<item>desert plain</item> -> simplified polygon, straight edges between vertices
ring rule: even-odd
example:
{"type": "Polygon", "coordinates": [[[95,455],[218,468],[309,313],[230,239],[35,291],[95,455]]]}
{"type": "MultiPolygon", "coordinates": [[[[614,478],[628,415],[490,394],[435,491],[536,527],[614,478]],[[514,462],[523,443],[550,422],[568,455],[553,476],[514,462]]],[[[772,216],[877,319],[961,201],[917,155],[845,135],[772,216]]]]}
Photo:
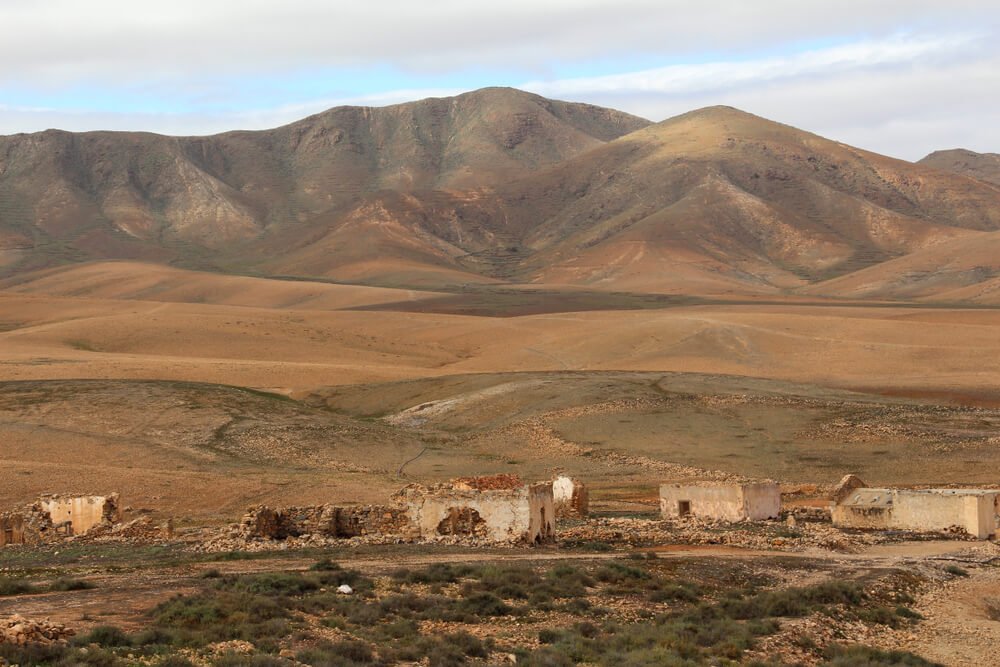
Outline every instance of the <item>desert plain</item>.
{"type": "Polygon", "coordinates": [[[875,486],[923,487],[1000,486],[1000,302],[996,295],[1000,190],[988,180],[932,166],[893,161],[725,108],[704,110],[659,124],[492,88],[457,98],[446,114],[435,100],[374,112],[369,148],[357,138],[357,111],[339,110],[275,131],[294,168],[263,173],[252,158],[265,149],[253,133],[230,133],[164,158],[146,145],[159,137],[17,135],[0,163],[0,213],[6,241],[0,292],[0,508],[15,508],[46,494],[121,494],[126,520],[171,521],[172,535],[149,543],[77,540],[42,548],[0,548],[4,582],[28,582],[0,598],[0,612],[50,618],[76,630],[77,640],[36,664],[653,664],[990,664],[1000,632],[1000,554],[994,544],[939,533],[811,539],[806,519],[761,527],[659,525],[657,488],[662,481],[770,478],[780,482],[788,512],[817,521],[837,480],[853,472],[875,486]],[[590,489],[591,520],[570,520],[557,544],[535,548],[418,544],[329,544],[247,551],[198,549],[205,535],[235,523],[248,507],[379,504],[405,484],[506,472],[533,482],[568,473],[590,489]],[[80,187],[42,170],[47,142],[63,142],[94,174],[80,187]],[[459,127],[435,160],[406,152],[407,131],[459,127]],[[28,153],[53,185],[43,196],[26,186],[28,153]],[[339,151],[350,142],[356,154],[390,155],[366,174],[339,151]],[[344,579],[360,592],[351,604],[319,595],[344,579]],[[236,619],[236,591],[261,610],[236,619]],[[256,205],[275,195],[288,205],[279,214],[256,205]],[[334,176],[350,184],[321,197],[334,176]],[[498,138],[482,131],[514,119],[498,138]],[[471,160],[493,150],[507,161],[471,160]],[[56,581],[86,582],[62,591],[56,581]],[[432,644],[445,632],[453,647],[432,644]]]}

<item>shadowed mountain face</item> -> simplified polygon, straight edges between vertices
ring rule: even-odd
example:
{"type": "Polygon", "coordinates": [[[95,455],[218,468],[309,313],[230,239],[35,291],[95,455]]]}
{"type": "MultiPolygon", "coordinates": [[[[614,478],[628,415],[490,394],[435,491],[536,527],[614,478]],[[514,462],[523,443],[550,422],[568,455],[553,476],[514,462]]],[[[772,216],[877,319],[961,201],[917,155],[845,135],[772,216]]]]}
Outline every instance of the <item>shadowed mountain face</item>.
{"type": "Polygon", "coordinates": [[[994,153],[977,153],[973,151],[962,149],[941,150],[930,154],[919,161],[922,165],[967,176],[991,183],[995,185],[1000,185],[1000,154],[994,153]]]}
{"type": "Polygon", "coordinates": [[[65,262],[101,258],[136,258],[225,271],[324,277],[357,282],[422,286],[508,281],[579,285],[619,291],[722,294],[804,292],[835,296],[977,299],[968,289],[995,277],[993,261],[965,260],[960,248],[977,248],[976,256],[999,257],[1000,188],[926,164],[913,164],[876,155],[729,108],[712,107],[654,124],[616,111],[549,100],[511,89],[487,89],[455,97],[379,108],[340,107],[275,130],[184,139],[133,133],[43,133],[0,138],[0,270],[8,274],[65,262]],[[953,254],[948,270],[937,276],[938,248],[953,254]]]}
{"type": "Polygon", "coordinates": [[[126,257],[185,260],[196,264],[222,253],[253,263],[262,248],[241,248],[245,242],[278,237],[281,243],[299,243],[342,221],[349,222],[372,211],[368,196],[377,192],[483,188],[566,159],[649,123],[634,116],[588,105],[557,102],[515,90],[487,89],[452,98],[434,99],[381,108],[339,107],[274,130],[179,138],[139,133],[96,132],[77,134],[58,131],[0,137],[0,265],[10,266],[21,259],[27,267],[98,257],[126,257]]]}

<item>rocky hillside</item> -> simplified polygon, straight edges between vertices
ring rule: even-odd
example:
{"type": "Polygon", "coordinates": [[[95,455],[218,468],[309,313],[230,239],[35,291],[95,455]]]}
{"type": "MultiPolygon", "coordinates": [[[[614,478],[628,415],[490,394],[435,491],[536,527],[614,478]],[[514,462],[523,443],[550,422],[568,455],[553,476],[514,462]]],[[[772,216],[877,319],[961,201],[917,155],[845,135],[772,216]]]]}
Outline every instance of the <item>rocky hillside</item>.
{"type": "MultiPolygon", "coordinates": [[[[274,130],[182,138],[132,133],[43,133],[0,138],[0,273],[10,274],[63,263],[104,258],[142,259],[225,272],[317,277],[384,285],[437,287],[482,282],[532,282],[586,286],[617,291],[717,294],[814,294],[830,296],[983,300],[980,288],[1000,276],[1000,251],[1000,187],[967,176],[939,153],[915,164],[871,153],[727,107],[709,107],[655,124],[609,109],[554,101],[511,89],[485,89],[463,95],[380,108],[340,107],[274,130]]],[[[990,156],[978,156],[975,168],[986,173],[990,156]]]]}
{"type": "Polygon", "coordinates": [[[922,159],[919,163],[934,168],[976,178],[1000,186],[1000,154],[994,153],[977,153],[973,151],[962,149],[935,151],[922,159]]]}

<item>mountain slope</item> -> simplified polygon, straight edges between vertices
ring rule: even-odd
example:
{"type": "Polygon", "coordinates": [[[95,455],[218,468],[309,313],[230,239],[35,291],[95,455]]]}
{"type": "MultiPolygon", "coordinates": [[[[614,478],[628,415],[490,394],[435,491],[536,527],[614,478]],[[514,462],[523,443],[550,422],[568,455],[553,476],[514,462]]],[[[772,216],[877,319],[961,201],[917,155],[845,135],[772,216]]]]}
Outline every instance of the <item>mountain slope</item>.
{"type": "Polygon", "coordinates": [[[22,269],[90,258],[119,257],[180,260],[211,266],[219,249],[229,251],[290,226],[299,227],[357,206],[367,194],[387,190],[397,192],[454,187],[482,187],[556,163],[649,123],[642,119],[609,109],[555,101],[511,89],[484,89],[452,98],[432,99],[380,108],[339,107],[274,130],[258,132],[233,132],[207,137],[170,137],[141,133],[96,132],[76,134],[51,130],[37,134],[0,137],[0,267],[23,263],[22,269]]]}
{"type": "Polygon", "coordinates": [[[1000,154],[994,153],[978,153],[964,149],[941,150],[930,154],[919,161],[918,163],[934,168],[967,176],[991,183],[995,185],[1000,185],[1000,154]]]}
{"type": "Polygon", "coordinates": [[[877,155],[727,107],[710,107],[653,124],[620,112],[550,100],[511,89],[486,89],[463,95],[380,108],[340,107],[274,130],[182,138],[146,134],[49,132],[0,138],[0,272],[9,273],[87,259],[135,259],[224,272],[314,277],[372,284],[434,288],[478,282],[526,282],[574,285],[620,291],[700,294],[811,294],[933,299],[935,291],[974,290],[977,280],[993,280],[993,264],[951,257],[956,248],[993,249],[1000,234],[1000,187],[948,171],[877,155]],[[948,270],[930,281],[926,275],[937,261],[948,270]]]}
{"type": "Polygon", "coordinates": [[[521,275],[539,280],[661,291],[684,290],[692,278],[705,282],[740,284],[745,289],[765,291],[794,288],[847,273],[947,240],[980,231],[1000,229],[1000,192],[986,184],[867,152],[729,108],[715,107],[686,114],[638,131],[510,186],[504,191],[512,209],[508,216],[533,252],[521,275]]]}

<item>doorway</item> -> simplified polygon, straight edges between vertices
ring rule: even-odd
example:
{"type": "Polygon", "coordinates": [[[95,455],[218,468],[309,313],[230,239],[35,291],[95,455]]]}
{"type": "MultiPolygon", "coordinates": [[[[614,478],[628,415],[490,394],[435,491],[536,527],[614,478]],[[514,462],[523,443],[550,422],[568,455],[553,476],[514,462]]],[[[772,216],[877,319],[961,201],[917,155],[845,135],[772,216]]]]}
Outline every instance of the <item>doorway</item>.
{"type": "Polygon", "coordinates": [[[685,517],[691,515],[691,501],[687,500],[678,500],[678,515],[681,517],[685,517]]]}

